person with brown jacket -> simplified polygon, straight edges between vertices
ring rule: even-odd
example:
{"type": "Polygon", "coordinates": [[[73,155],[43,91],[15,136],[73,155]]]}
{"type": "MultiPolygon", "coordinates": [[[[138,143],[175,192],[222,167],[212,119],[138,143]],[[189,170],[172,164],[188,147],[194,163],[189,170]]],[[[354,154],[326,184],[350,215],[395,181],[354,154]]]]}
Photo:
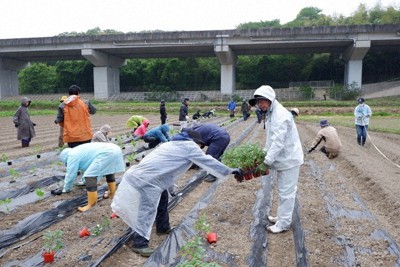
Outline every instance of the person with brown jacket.
{"type": "Polygon", "coordinates": [[[330,126],[328,120],[324,119],[320,120],[320,124],[321,130],[319,130],[316,137],[313,142],[312,141],[311,147],[308,151],[308,153],[311,153],[323,140],[324,144],[320,150],[321,152],[325,153],[328,158],[331,159],[337,157],[341,149],[342,145],[336,130],[334,127],[330,126]]]}
{"type": "Polygon", "coordinates": [[[69,147],[72,148],[84,143],[90,143],[93,136],[93,134],[91,125],[90,114],[96,114],[96,109],[89,101],[80,99],[80,87],[76,85],[69,86],[69,96],[64,102],[59,105],[57,119],[56,117],[55,123],[58,124],[64,128],[63,137],[63,142],[68,144],[69,147]]]}
{"type": "Polygon", "coordinates": [[[31,121],[28,111],[28,107],[30,106],[31,102],[31,100],[24,96],[21,100],[21,105],[17,110],[13,117],[13,122],[15,126],[17,129],[17,140],[21,140],[21,143],[22,147],[29,147],[29,143],[30,143],[32,138],[36,135],[34,127],[36,124],[31,121]]]}

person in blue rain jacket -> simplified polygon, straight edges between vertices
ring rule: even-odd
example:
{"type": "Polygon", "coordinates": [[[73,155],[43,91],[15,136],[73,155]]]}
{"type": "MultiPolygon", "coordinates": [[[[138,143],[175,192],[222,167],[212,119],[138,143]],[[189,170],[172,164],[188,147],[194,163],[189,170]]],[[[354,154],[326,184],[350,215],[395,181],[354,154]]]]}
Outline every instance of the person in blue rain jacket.
{"type": "Polygon", "coordinates": [[[109,193],[108,197],[111,198],[114,196],[116,190],[115,173],[125,171],[125,165],[122,152],[119,146],[113,143],[95,142],[93,143],[86,143],[73,148],[65,148],[60,154],[60,160],[65,163],[67,168],[62,193],[67,193],[71,191],[79,169],[84,172],[83,177],[86,182],[86,187],[88,199],[88,205],[77,209],[80,211],[85,211],[94,206],[97,202],[98,195],[97,192],[97,182],[101,180],[105,175],[108,185],[109,193]]]}

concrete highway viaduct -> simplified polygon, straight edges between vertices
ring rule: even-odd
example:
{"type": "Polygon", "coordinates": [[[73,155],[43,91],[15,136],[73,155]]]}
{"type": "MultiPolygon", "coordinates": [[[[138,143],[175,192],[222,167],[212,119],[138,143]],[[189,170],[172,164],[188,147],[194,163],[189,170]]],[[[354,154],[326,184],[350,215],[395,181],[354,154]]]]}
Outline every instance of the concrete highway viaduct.
{"type": "Polygon", "coordinates": [[[39,62],[69,60],[89,60],[94,66],[94,98],[99,99],[106,99],[120,92],[119,68],[126,64],[126,59],[137,58],[171,58],[194,57],[217,57],[221,65],[221,78],[220,89],[222,94],[232,94],[235,90],[235,66],[239,55],[299,54],[306,53],[336,53],[341,55],[345,63],[344,84],[356,83],[361,87],[362,75],[362,60],[368,51],[381,50],[400,49],[400,24],[385,24],[381,25],[324,26],[314,27],[270,28],[243,30],[186,31],[178,32],[157,32],[83,36],[65,36],[33,38],[7,39],[0,39],[0,98],[18,95],[18,88],[17,71],[29,66],[30,62],[39,62]]]}

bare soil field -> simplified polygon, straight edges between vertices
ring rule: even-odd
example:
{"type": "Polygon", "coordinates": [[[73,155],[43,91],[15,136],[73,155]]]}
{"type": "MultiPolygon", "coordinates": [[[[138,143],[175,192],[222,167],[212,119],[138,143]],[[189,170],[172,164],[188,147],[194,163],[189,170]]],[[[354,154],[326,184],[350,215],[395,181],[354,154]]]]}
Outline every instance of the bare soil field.
{"type": "MultiPolygon", "coordinates": [[[[65,168],[59,164],[56,152],[58,129],[52,116],[38,116],[31,119],[37,123],[37,135],[28,149],[22,149],[16,139],[16,132],[9,118],[0,118],[3,131],[0,141],[0,155],[6,154],[14,161],[12,166],[0,162],[0,194],[23,188],[47,177],[52,177],[56,182],[40,186],[47,192],[44,198],[36,197],[32,189],[22,195],[12,197],[8,212],[4,205],[0,205],[0,266],[42,266],[42,236],[45,230],[63,229],[63,247],[56,255],[54,266],[176,266],[181,260],[179,250],[184,243],[197,234],[192,228],[201,213],[205,216],[212,229],[218,236],[218,242],[212,245],[205,243],[206,261],[213,261],[223,266],[400,266],[400,250],[399,246],[400,186],[400,139],[399,135],[370,132],[370,138],[365,147],[357,146],[355,128],[336,126],[344,148],[339,156],[331,161],[319,151],[306,154],[299,178],[297,200],[292,227],[289,231],[275,235],[266,232],[264,227],[268,224],[266,217],[269,213],[276,214],[277,195],[272,174],[240,183],[231,176],[211,184],[201,180],[206,175],[200,170],[190,170],[177,182],[178,190],[183,190],[197,177],[199,182],[179,198],[170,212],[170,222],[176,228],[169,236],[157,236],[153,228],[150,245],[158,249],[149,259],[141,257],[131,251],[123,239],[129,231],[127,225],[120,219],[109,219],[110,227],[99,235],[79,238],[79,230],[84,226],[93,228],[111,215],[110,200],[99,199],[98,204],[87,212],[81,213],[75,208],[87,201],[84,188],[76,187],[72,193],[55,196],[49,194],[63,176],[65,168]],[[9,172],[12,168],[20,171],[15,183],[9,183],[15,178],[9,172]],[[40,160],[35,157],[38,150],[44,153],[40,160]],[[46,222],[37,227],[37,221],[46,222]]],[[[231,146],[245,141],[264,145],[264,132],[262,124],[257,124],[253,115],[248,121],[238,120],[228,124],[229,118],[218,117],[203,121],[223,124],[231,136],[231,146]]],[[[103,124],[110,124],[114,135],[125,135],[128,130],[124,125],[130,115],[93,115],[92,121],[95,131],[103,124]]],[[[318,124],[298,121],[297,125],[301,140],[305,147],[309,145],[319,129],[318,124]]],[[[148,116],[153,126],[159,125],[159,117],[148,116]]],[[[128,144],[123,154],[127,155],[135,149],[128,144]]],[[[99,192],[104,192],[106,182],[99,184],[99,192]]],[[[116,176],[121,179],[122,173],[116,176]]]]}

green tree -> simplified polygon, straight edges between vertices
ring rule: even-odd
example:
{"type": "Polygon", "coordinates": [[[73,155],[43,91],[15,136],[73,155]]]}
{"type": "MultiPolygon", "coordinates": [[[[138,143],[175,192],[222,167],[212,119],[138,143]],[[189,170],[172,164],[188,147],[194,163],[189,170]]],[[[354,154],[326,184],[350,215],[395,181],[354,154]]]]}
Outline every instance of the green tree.
{"type": "Polygon", "coordinates": [[[318,25],[318,23],[317,23],[320,19],[322,15],[320,14],[322,10],[316,7],[307,7],[302,9],[301,9],[299,13],[293,21],[287,23],[285,26],[296,27],[303,26],[307,26],[318,25]]]}
{"type": "Polygon", "coordinates": [[[93,65],[89,61],[81,60],[75,61],[59,61],[55,64],[57,76],[57,88],[65,93],[66,88],[73,84],[79,85],[83,91],[92,91],[93,85],[93,65]]]}
{"type": "Polygon", "coordinates": [[[368,11],[365,4],[359,4],[359,5],[356,11],[352,14],[352,19],[351,17],[350,23],[355,25],[360,24],[368,24],[369,22],[369,16],[368,11]]]}
{"type": "Polygon", "coordinates": [[[128,59],[126,65],[121,67],[120,70],[120,77],[121,89],[124,87],[141,87],[144,85],[144,81],[143,77],[145,77],[146,73],[145,75],[146,60],[140,59],[128,59]]]}
{"type": "Polygon", "coordinates": [[[34,63],[29,67],[21,70],[18,76],[19,88],[20,92],[24,94],[29,93],[53,93],[56,87],[56,69],[54,66],[50,66],[44,63],[34,63]]]}
{"type": "Polygon", "coordinates": [[[236,28],[240,30],[255,29],[263,28],[268,27],[279,27],[281,26],[279,18],[274,20],[268,21],[252,22],[248,22],[239,24],[236,28]]]}

